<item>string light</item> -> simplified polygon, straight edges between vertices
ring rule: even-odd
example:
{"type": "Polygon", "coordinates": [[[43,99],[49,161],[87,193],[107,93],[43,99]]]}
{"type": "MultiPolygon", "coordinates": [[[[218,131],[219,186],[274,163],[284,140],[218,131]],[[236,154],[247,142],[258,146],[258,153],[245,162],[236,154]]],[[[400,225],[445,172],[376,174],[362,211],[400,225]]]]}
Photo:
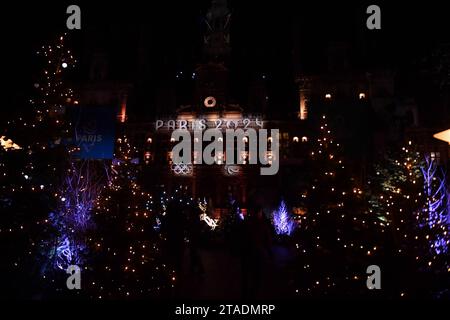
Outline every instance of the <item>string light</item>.
{"type": "Polygon", "coordinates": [[[124,297],[128,298],[145,297],[151,295],[158,296],[163,291],[173,287],[176,282],[169,280],[175,275],[164,262],[161,247],[164,241],[160,229],[161,219],[167,207],[165,192],[161,197],[161,203],[154,202],[152,194],[143,190],[138,182],[139,170],[140,170],[138,158],[139,152],[128,137],[125,135],[117,139],[114,159],[111,163],[109,181],[96,201],[95,213],[97,221],[103,225],[106,233],[98,232],[93,236],[92,243],[96,248],[98,255],[105,258],[94,262],[94,272],[99,275],[98,283],[90,289],[93,298],[112,299],[124,297]],[[116,243],[109,234],[111,228],[118,231],[121,235],[122,241],[128,245],[122,250],[112,250],[116,243]],[[110,284],[110,276],[102,277],[103,269],[115,274],[114,284],[110,284]]]}

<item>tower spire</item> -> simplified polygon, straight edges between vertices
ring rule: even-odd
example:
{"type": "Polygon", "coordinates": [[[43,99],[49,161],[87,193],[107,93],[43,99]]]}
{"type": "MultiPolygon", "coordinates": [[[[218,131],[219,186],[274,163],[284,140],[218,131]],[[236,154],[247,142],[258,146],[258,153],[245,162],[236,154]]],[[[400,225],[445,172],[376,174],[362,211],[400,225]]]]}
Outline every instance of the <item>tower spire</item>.
{"type": "Polygon", "coordinates": [[[208,11],[205,17],[206,30],[203,41],[204,43],[204,50],[205,54],[209,60],[220,60],[226,57],[230,51],[230,36],[229,29],[231,17],[231,13],[228,8],[227,0],[212,0],[211,6],[208,11]]]}

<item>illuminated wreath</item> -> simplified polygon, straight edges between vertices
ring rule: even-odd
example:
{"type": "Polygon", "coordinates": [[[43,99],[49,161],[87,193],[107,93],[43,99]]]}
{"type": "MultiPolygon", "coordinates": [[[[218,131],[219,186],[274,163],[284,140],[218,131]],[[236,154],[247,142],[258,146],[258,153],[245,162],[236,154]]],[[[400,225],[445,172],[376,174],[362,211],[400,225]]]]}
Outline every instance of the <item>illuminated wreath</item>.
{"type": "Polygon", "coordinates": [[[217,102],[215,98],[211,96],[210,96],[206,98],[205,98],[204,102],[204,106],[208,108],[212,108],[216,106],[217,102]]]}

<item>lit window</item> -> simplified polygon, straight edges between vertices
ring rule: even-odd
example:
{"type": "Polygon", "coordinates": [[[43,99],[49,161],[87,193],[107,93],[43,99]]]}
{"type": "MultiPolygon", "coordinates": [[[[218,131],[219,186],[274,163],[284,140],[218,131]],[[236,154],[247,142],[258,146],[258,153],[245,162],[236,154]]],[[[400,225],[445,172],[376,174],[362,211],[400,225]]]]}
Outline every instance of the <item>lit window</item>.
{"type": "Polygon", "coordinates": [[[149,164],[152,159],[152,155],[151,152],[147,151],[147,153],[146,151],[144,155],[145,163],[145,164],[149,164]]]}
{"type": "Polygon", "coordinates": [[[147,141],[147,143],[152,143],[152,138],[148,138],[147,141]]]}
{"type": "Polygon", "coordinates": [[[299,138],[295,136],[294,138],[293,136],[293,142],[299,143],[297,142],[299,142],[299,138]]]}
{"type": "Polygon", "coordinates": [[[269,165],[272,165],[274,159],[273,155],[271,151],[267,151],[269,152],[266,152],[265,157],[265,159],[269,165]]]}
{"type": "Polygon", "coordinates": [[[431,160],[437,162],[435,163],[440,164],[441,157],[440,152],[431,152],[430,155],[431,160]]]}
{"type": "Polygon", "coordinates": [[[175,140],[176,139],[172,138],[171,137],[170,142],[175,142],[175,140]]]}
{"type": "Polygon", "coordinates": [[[360,94],[359,92],[359,99],[362,100],[366,98],[366,94],[361,92],[360,94]]]}
{"type": "Polygon", "coordinates": [[[243,141],[244,143],[248,143],[248,137],[243,137],[243,141]]]}
{"type": "Polygon", "coordinates": [[[332,97],[333,96],[329,93],[328,92],[325,96],[326,99],[331,99],[332,97]]]}
{"type": "Polygon", "coordinates": [[[241,155],[240,155],[242,163],[243,164],[247,164],[247,162],[249,158],[249,152],[245,151],[241,151],[241,155]]]}
{"type": "Polygon", "coordinates": [[[220,165],[223,164],[224,158],[224,153],[222,152],[218,152],[215,156],[215,160],[216,164],[220,165]]]}
{"type": "Polygon", "coordinates": [[[198,151],[194,151],[193,154],[194,164],[197,164],[198,163],[197,159],[198,160],[199,153],[198,151]]]}
{"type": "Polygon", "coordinates": [[[300,109],[299,116],[301,120],[306,120],[308,117],[308,96],[305,91],[306,90],[300,90],[300,95],[299,99],[300,105],[300,109]]]}
{"type": "Polygon", "coordinates": [[[273,141],[272,137],[269,137],[268,140],[269,143],[272,143],[272,139],[273,141]]]}
{"type": "Polygon", "coordinates": [[[302,138],[302,142],[308,142],[308,137],[304,136],[302,138]]]}

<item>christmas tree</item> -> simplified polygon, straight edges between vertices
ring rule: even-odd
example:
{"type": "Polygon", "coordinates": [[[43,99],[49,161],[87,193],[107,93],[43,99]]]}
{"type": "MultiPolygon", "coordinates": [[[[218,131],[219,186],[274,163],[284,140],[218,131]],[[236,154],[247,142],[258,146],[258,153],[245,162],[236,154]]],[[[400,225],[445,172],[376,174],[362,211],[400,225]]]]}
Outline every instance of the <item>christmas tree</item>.
{"type": "MultiPolygon", "coordinates": [[[[72,52],[67,47],[67,36],[62,34],[52,44],[43,46],[36,53],[43,67],[39,79],[34,85],[34,96],[29,101],[31,108],[24,114],[6,122],[2,135],[2,149],[8,151],[6,157],[1,159],[4,170],[0,199],[6,204],[0,223],[0,229],[7,228],[11,230],[5,242],[7,247],[14,248],[14,252],[6,253],[2,265],[19,288],[23,282],[23,289],[32,286],[42,275],[42,267],[48,263],[48,254],[41,255],[42,243],[51,243],[47,230],[52,228],[50,211],[55,213],[60,206],[58,193],[64,188],[66,169],[70,164],[70,156],[72,149],[61,142],[70,135],[70,123],[65,119],[65,107],[75,103],[73,92],[67,84],[67,79],[74,69],[76,62],[72,52]],[[14,243],[14,247],[7,244],[14,243]]],[[[59,241],[55,241],[53,248],[58,247],[59,241]]]]}
{"type": "Polygon", "coordinates": [[[378,248],[378,239],[375,235],[378,231],[374,215],[367,212],[363,194],[363,188],[357,185],[345,163],[343,150],[341,145],[334,136],[327,116],[323,115],[318,122],[318,129],[311,142],[308,160],[306,164],[308,175],[308,187],[301,192],[302,205],[306,209],[300,221],[299,231],[295,237],[298,256],[297,263],[303,266],[305,274],[298,276],[297,282],[296,293],[303,296],[320,295],[356,295],[367,289],[357,285],[365,271],[364,266],[368,266],[378,248]]]}
{"type": "Polygon", "coordinates": [[[357,240],[359,231],[368,222],[363,213],[362,189],[356,185],[352,176],[345,164],[342,147],[333,134],[327,118],[324,114],[318,124],[319,129],[314,142],[312,142],[307,165],[309,174],[309,187],[301,194],[307,210],[304,226],[312,232],[313,246],[326,251],[333,251],[356,247],[356,242],[352,244],[349,240],[357,240]]]}
{"type": "Polygon", "coordinates": [[[115,158],[111,166],[111,175],[110,182],[98,199],[95,211],[95,220],[98,228],[91,238],[91,243],[94,253],[93,263],[91,268],[92,284],[90,291],[93,297],[101,299],[130,298],[160,297],[171,287],[172,279],[172,273],[163,261],[162,252],[162,237],[157,231],[159,223],[152,196],[141,188],[138,180],[139,174],[139,161],[137,148],[131,145],[130,140],[125,136],[117,140],[115,158]]]}
{"type": "Polygon", "coordinates": [[[450,249],[450,214],[448,204],[448,198],[449,194],[446,182],[445,172],[440,168],[434,159],[426,157],[425,161],[421,168],[424,185],[424,191],[426,198],[425,208],[418,212],[417,218],[420,228],[426,233],[425,237],[429,244],[429,249],[428,254],[424,256],[429,267],[433,266],[434,270],[438,272],[450,271],[450,261],[449,257],[450,249]]]}
{"type": "Polygon", "coordinates": [[[279,208],[275,211],[273,213],[272,221],[277,235],[285,235],[289,236],[294,232],[295,228],[295,223],[293,219],[287,209],[286,203],[285,203],[283,199],[280,204],[279,208]]]}
{"type": "Polygon", "coordinates": [[[439,171],[436,163],[429,158],[424,158],[411,141],[399,151],[392,150],[375,166],[376,172],[370,181],[371,193],[369,200],[369,210],[377,216],[380,224],[385,231],[385,244],[383,249],[387,268],[392,278],[392,295],[399,296],[432,295],[432,292],[424,292],[421,283],[427,282],[429,288],[435,287],[433,291],[438,290],[439,284],[432,284],[435,272],[448,272],[448,210],[446,206],[447,196],[444,174],[439,171]],[[415,278],[414,284],[409,280],[413,274],[415,278]]]}
{"type": "Polygon", "coordinates": [[[82,267],[84,263],[84,255],[86,254],[87,246],[85,239],[87,232],[93,229],[95,225],[91,214],[97,198],[101,191],[103,182],[103,177],[98,163],[92,163],[88,161],[71,162],[59,192],[54,195],[58,200],[54,211],[49,214],[48,223],[49,231],[55,233],[49,240],[50,243],[57,243],[54,245],[50,244],[50,255],[46,262],[54,268],[66,271],[69,265],[76,265],[82,267]]]}

